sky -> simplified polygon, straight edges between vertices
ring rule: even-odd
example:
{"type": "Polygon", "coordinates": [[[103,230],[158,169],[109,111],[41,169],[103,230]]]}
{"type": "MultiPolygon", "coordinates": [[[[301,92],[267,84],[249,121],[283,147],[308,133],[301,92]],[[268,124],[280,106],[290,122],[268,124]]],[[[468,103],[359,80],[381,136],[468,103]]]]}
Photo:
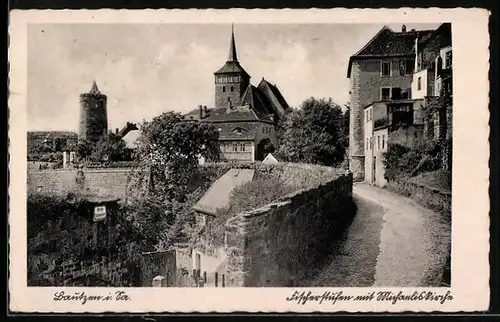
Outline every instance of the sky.
{"type": "MultiPolygon", "coordinates": [[[[224,65],[228,57],[231,32],[231,24],[30,24],[28,30],[28,130],[59,130],[78,131],[79,94],[90,91],[94,79],[101,92],[108,96],[108,129],[122,128],[126,122],[142,122],[168,111],[187,112],[201,105],[214,106],[214,72],[224,65]]],[[[341,105],[349,101],[349,80],[347,76],[348,59],[368,42],[384,26],[371,24],[240,24],[235,22],[234,27],[238,59],[243,68],[251,75],[251,83],[257,85],[263,77],[278,87],[289,104],[297,108],[304,100],[312,96],[330,98],[341,105]]],[[[440,24],[407,24],[407,29],[436,29],[440,24]]],[[[401,24],[387,24],[392,30],[401,30],[401,24]]]]}

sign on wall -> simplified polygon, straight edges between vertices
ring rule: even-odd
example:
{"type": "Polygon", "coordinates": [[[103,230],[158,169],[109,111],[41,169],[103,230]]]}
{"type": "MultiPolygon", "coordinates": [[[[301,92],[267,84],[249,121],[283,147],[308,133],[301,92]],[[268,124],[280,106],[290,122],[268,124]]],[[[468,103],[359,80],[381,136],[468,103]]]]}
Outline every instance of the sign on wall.
{"type": "Polygon", "coordinates": [[[106,214],[107,216],[106,210],[106,206],[96,206],[94,209],[94,220],[95,222],[100,221],[102,221],[106,219],[106,214]]]}

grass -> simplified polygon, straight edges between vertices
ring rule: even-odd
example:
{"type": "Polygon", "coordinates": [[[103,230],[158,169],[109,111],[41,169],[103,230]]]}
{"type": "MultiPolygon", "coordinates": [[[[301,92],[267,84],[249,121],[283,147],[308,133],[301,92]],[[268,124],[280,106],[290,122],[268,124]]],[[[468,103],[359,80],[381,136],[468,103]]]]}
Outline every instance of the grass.
{"type": "Polygon", "coordinates": [[[407,181],[413,183],[425,186],[431,188],[437,189],[444,192],[451,192],[451,174],[448,172],[440,169],[434,171],[422,173],[414,177],[409,178],[407,181]]]}

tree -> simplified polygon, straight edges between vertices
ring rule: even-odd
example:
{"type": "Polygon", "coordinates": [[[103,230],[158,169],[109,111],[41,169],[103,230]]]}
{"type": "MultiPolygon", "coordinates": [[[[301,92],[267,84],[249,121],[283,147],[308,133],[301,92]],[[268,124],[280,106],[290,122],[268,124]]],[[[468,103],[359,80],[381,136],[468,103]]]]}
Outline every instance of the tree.
{"type": "Polygon", "coordinates": [[[96,162],[103,161],[125,161],[130,159],[129,152],[127,148],[126,143],[121,136],[115,134],[110,132],[108,135],[100,139],[96,144],[92,146],[91,159],[96,162]]]}
{"type": "Polygon", "coordinates": [[[336,166],[343,162],[348,142],[348,124],[346,128],[345,119],[346,113],[343,113],[341,107],[331,99],[318,99],[311,97],[303,102],[299,109],[295,109],[288,114],[283,124],[284,132],[281,139],[278,155],[285,160],[291,162],[299,162],[319,164],[330,166],[336,166]]]}
{"type": "Polygon", "coordinates": [[[137,142],[137,153],[140,163],[150,169],[153,180],[156,188],[160,189],[171,198],[181,201],[185,196],[190,185],[195,177],[199,157],[202,156],[209,160],[218,160],[219,153],[218,132],[213,125],[201,122],[186,120],[180,113],[168,112],[154,118],[151,122],[145,122],[141,127],[141,134],[137,142]]]}
{"type": "Polygon", "coordinates": [[[202,196],[208,187],[203,186],[205,182],[198,170],[198,159],[201,155],[209,160],[217,159],[219,154],[218,132],[213,125],[201,122],[185,120],[181,113],[167,112],[140,126],[140,135],[137,141],[136,151],[139,165],[143,171],[134,171],[138,176],[148,175],[154,186],[147,194],[131,195],[128,212],[144,236],[143,247],[148,250],[166,249],[179,237],[188,235],[194,220],[193,206],[202,196]]]}
{"type": "Polygon", "coordinates": [[[88,140],[79,140],[77,145],[76,148],[76,153],[78,158],[82,160],[85,160],[91,156],[93,149],[93,147],[94,143],[88,140]]]}

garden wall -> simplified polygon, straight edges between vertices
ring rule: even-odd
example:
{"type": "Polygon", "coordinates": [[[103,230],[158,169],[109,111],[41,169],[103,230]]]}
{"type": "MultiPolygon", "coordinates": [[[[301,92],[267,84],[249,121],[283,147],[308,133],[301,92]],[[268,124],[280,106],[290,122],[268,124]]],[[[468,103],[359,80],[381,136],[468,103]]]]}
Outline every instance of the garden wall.
{"type": "Polygon", "coordinates": [[[395,180],[387,181],[387,188],[398,193],[406,196],[414,200],[421,205],[449,216],[451,215],[451,200],[452,196],[451,192],[441,191],[438,189],[428,187],[424,185],[406,181],[395,180]]]}
{"type": "MultiPolygon", "coordinates": [[[[133,170],[129,168],[125,168],[113,169],[109,168],[107,169],[83,169],[85,181],[84,179],[83,189],[87,193],[97,196],[118,198],[123,200],[127,200],[127,194],[130,186],[137,182],[133,179],[133,170]]],[[[55,195],[62,195],[67,193],[76,191],[79,189],[76,183],[77,174],[77,170],[41,170],[43,171],[28,172],[27,181],[27,185],[28,193],[41,193],[55,195]]]]}
{"type": "MultiPolygon", "coordinates": [[[[331,251],[333,240],[343,233],[352,220],[354,213],[352,198],[352,173],[345,173],[340,175],[317,178],[319,183],[295,192],[261,208],[240,214],[228,220],[226,226],[226,246],[229,259],[227,267],[227,286],[266,287],[279,287],[292,286],[306,276],[313,267],[331,251]]],[[[272,170],[293,177],[300,182],[308,182],[317,172],[298,167],[289,171],[286,167],[278,168],[272,170]]],[[[329,171],[325,169],[324,175],[329,171]]]]}

